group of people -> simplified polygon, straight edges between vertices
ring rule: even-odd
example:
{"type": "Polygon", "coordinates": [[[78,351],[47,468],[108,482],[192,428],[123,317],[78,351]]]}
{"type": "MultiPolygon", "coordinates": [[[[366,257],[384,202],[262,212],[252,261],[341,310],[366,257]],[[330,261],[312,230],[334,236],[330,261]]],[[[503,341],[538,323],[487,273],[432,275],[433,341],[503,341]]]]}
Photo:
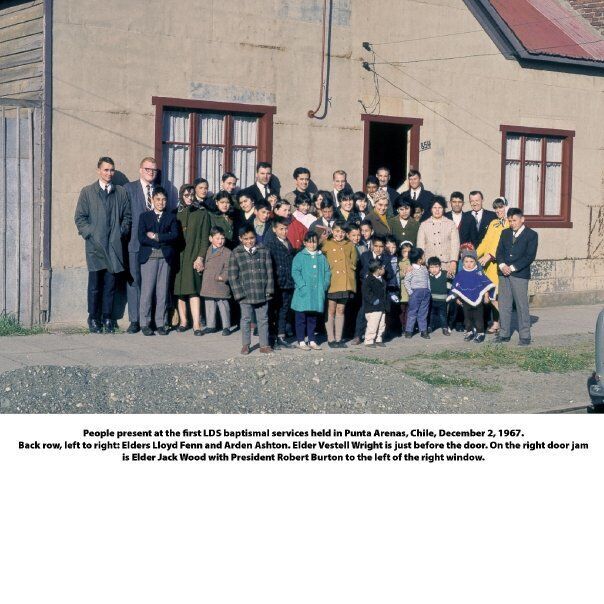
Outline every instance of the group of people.
{"type": "Polygon", "coordinates": [[[127,332],[151,336],[191,330],[197,336],[218,331],[218,315],[223,336],[230,335],[239,318],[243,354],[250,354],[253,334],[258,334],[260,353],[295,346],[303,350],[320,349],[319,335],[325,333],[329,348],[353,346],[382,347],[386,339],[398,336],[430,338],[439,328],[446,337],[455,330],[464,332],[465,341],[484,342],[487,333],[495,334],[497,343],[511,340],[513,305],[518,313],[519,345],[531,344],[528,304],[528,282],[538,243],[537,233],[525,226],[521,209],[509,208],[504,197],[493,201],[493,212],[483,207],[483,194],[477,190],[469,192],[470,211],[464,211],[464,194],[454,191],[448,201],[424,188],[419,170],[408,171],[408,189],[400,194],[390,186],[390,171],[384,167],[366,179],[364,191],[353,192],[342,169],[333,173],[333,189],[310,192],[311,172],[302,166],[293,171],[294,189],[282,196],[275,186],[270,163],[258,162],[254,185],[237,191],[237,176],[228,172],[222,175],[220,191],[210,194],[208,181],[202,178],[180,187],[177,203],[170,203],[168,190],[157,184],[158,168],[155,159],[147,156],[140,162],[139,179],[122,186],[114,185],[115,164],[110,157],[101,157],[97,164],[98,180],[81,190],[74,221],[85,242],[88,271],[88,325],[91,333],[114,332],[113,307],[117,275],[126,276],[129,325],[127,332]]]}

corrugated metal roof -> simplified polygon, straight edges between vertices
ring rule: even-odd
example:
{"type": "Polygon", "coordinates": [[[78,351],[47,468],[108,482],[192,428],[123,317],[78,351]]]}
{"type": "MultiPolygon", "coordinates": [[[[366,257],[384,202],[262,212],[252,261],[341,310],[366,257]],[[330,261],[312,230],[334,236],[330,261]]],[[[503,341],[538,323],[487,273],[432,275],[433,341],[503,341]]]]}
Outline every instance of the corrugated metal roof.
{"type": "Polygon", "coordinates": [[[559,4],[554,0],[490,0],[490,3],[528,52],[538,54],[543,54],[595,61],[604,61],[604,39],[593,29],[573,10],[559,4]]]}

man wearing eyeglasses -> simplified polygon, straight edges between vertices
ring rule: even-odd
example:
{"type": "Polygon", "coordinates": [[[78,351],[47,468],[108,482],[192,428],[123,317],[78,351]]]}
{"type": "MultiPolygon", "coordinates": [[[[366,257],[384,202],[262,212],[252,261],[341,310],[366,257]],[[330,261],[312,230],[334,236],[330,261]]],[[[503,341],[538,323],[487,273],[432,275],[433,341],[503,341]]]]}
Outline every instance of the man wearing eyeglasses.
{"type": "Polygon", "coordinates": [[[138,260],[138,254],[140,246],[137,234],[138,232],[139,217],[145,212],[153,209],[152,198],[155,186],[155,181],[158,173],[157,162],[153,157],[146,157],[141,160],[139,170],[139,179],[128,183],[124,186],[130,199],[132,218],[131,234],[128,245],[128,263],[129,275],[127,281],[127,292],[128,312],[130,324],[126,332],[132,334],[140,331],[139,309],[140,305],[140,285],[141,281],[140,268],[138,260]]]}

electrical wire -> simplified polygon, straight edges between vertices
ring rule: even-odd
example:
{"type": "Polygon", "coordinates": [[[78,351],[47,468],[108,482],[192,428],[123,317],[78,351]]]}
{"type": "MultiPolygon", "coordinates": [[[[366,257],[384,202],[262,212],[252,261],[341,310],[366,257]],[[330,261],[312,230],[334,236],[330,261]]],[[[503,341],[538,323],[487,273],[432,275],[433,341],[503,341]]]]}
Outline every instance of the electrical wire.
{"type": "MultiPolygon", "coordinates": [[[[377,46],[395,44],[441,38],[446,37],[476,33],[485,32],[484,28],[479,28],[477,29],[460,32],[453,32],[431,36],[382,42],[378,43],[369,43],[373,46],[377,46]]],[[[575,20],[576,16],[569,15],[569,16],[558,18],[546,18],[510,24],[503,20],[510,29],[521,26],[538,24],[546,22],[557,22],[571,20],[575,20]]]]}
{"type": "Polygon", "coordinates": [[[497,149],[485,141],[479,138],[443,114],[426,104],[416,97],[373,69],[369,67],[368,71],[373,71],[378,77],[405,94],[407,96],[422,106],[443,119],[472,138],[485,146],[498,155],[502,154],[501,153],[500,149],[497,149]]]}
{"type": "MultiPolygon", "coordinates": [[[[472,112],[463,106],[429,86],[420,80],[402,69],[395,64],[390,64],[395,69],[401,73],[406,77],[416,82],[432,93],[436,94],[446,101],[449,104],[454,106],[463,111],[472,117],[480,121],[486,125],[495,129],[498,130],[498,126],[496,126],[482,117],[472,112]]],[[[384,59],[380,55],[374,52],[373,54],[379,58],[384,59]]],[[[387,61],[386,64],[389,64],[387,61]]]]}

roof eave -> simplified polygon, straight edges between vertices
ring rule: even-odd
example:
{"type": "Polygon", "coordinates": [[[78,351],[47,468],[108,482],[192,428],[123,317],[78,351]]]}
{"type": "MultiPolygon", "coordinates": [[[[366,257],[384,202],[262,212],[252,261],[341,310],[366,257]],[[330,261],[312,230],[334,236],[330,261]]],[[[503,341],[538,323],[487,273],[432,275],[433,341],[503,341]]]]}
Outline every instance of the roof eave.
{"type": "Polygon", "coordinates": [[[540,53],[531,53],[524,47],[507,24],[493,7],[488,0],[464,0],[465,4],[505,57],[509,59],[515,58],[524,66],[538,66],[542,68],[549,66],[559,68],[569,68],[578,67],[593,73],[604,74],[604,62],[540,53]]]}

